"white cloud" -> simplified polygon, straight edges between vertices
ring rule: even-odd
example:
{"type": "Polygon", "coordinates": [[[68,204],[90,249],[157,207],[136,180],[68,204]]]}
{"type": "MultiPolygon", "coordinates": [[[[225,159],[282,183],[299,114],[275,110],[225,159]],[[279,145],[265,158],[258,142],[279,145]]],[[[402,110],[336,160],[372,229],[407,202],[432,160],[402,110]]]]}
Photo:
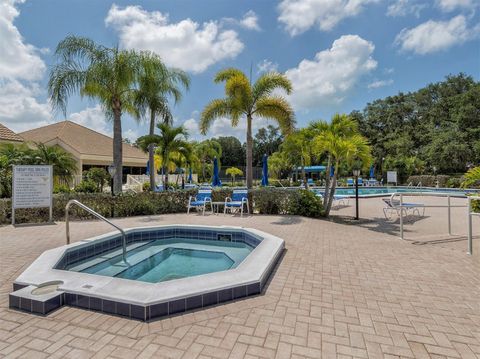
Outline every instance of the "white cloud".
{"type": "Polygon", "coordinates": [[[136,138],[140,137],[137,130],[135,130],[130,128],[125,131],[124,131],[122,135],[123,139],[127,139],[130,140],[131,143],[133,143],[138,139],[136,138]]]}
{"type": "Polygon", "coordinates": [[[446,12],[450,12],[459,9],[469,10],[473,10],[475,7],[479,5],[478,0],[437,0],[436,3],[437,7],[439,7],[442,11],[446,12]]]}
{"type": "Polygon", "coordinates": [[[183,125],[188,132],[190,137],[195,137],[195,136],[200,133],[198,121],[193,118],[190,118],[183,123],[183,125]]]}
{"type": "Polygon", "coordinates": [[[39,55],[42,51],[25,42],[14,22],[15,18],[19,16],[19,10],[14,6],[24,1],[5,0],[0,2],[0,122],[15,131],[20,132],[35,127],[48,124],[51,120],[50,107],[47,103],[43,103],[36,98],[43,93],[42,92],[37,81],[43,77],[46,68],[45,64],[39,55]]]}
{"type": "Polygon", "coordinates": [[[88,107],[81,111],[73,113],[69,116],[69,120],[91,129],[109,136],[112,136],[112,131],[111,124],[106,120],[105,115],[100,105],[97,104],[95,107],[88,107]]]}
{"type": "Polygon", "coordinates": [[[260,31],[261,29],[258,23],[259,19],[257,15],[254,11],[250,10],[243,16],[243,17],[239,22],[241,26],[247,29],[252,30],[260,31]]]}
{"type": "Polygon", "coordinates": [[[286,30],[293,36],[297,35],[306,31],[316,25],[320,30],[327,31],[331,30],[341,21],[346,18],[355,16],[359,14],[367,4],[379,2],[379,0],[282,0],[278,7],[280,13],[278,20],[285,25],[286,30]]]}
{"type": "Polygon", "coordinates": [[[291,81],[293,86],[293,92],[290,99],[296,109],[316,108],[334,103],[340,103],[349,92],[357,83],[361,77],[376,68],[377,62],[371,57],[375,47],[372,42],[367,41],[356,35],[345,35],[334,41],[331,48],[318,52],[313,60],[303,59],[297,67],[287,70],[285,74],[291,81]]]}
{"type": "Polygon", "coordinates": [[[414,0],[397,0],[388,6],[387,11],[387,16],[395,17],[404,16],[411,14],[415,15],[417,18],[420,16],[420,12],[428,6],[425,4],[419,3],[414,0]]]}
{"type": "Polygon", "coordinates": [[[24,1],[6,0],[2,0],[0,4],[0,78],[6,79],[25,80],[37,80],[42,77],[46,67],[43,61],[38,55],[39,50],[30,44],[26,44],[17,28],[13,23],[15,18],[19,15],[19,11],[15,8],[15,4],[24,1]]]}
{"type": "Polygon", "coordinates": [[[41,103],[34,97],[41,92],[36,84],[25,85],[18,81],[14,80],[0,81],[0,122],[14,131],[18,132],[48,124],[51,120],[50,106],[46,103],[41,103]]]}
{"type": "Polygon", "coordinates": [[[160,55],[167,65],[196,73],[203,72],[210,66],[220,61],[236,57],[243,50],[244,45],[238,38],[237,32],[230,30],[223,30],[217,22],[213,21],[206,22],[201,25],[190,19],[185,19],[177,23],[170,23],[167,15],[157,11],[149,12],[138,6],[129,6],[122,8],[112,5],[105,20],[106,24],[113,27],[119,33],[121,45],[126,48],[131,48],[154,51],[160,55]]]}
{"type": "Polygon", "coordinates": [[[436,21],[430,20],[410,29],[403,29],[397,36],[394,43],[399,46],[402,51],[410,51],[422,55],[448,49],[452,46],[462,44],[467,41],[476,38],[480,33],[480,24],[473,28],[469,28],[466,19],[463,15],[459,15],[448,21],[436,21]]]}
{"type": "Polygon", "coordinates": [[[278,64],[276,63],[274,63],[266,59],[264,59],[257,64],[257,74],[263,73],[266,72],[274,72],[278,71],[278,64]]]}
{"type": "Polygon", "coordinates": [[[366,86],[371,89],[374,88],[379,88],[392,85],[393,83],[393,79],[390,79],[386,80],[378,80],[374,81],[366,86]]]}

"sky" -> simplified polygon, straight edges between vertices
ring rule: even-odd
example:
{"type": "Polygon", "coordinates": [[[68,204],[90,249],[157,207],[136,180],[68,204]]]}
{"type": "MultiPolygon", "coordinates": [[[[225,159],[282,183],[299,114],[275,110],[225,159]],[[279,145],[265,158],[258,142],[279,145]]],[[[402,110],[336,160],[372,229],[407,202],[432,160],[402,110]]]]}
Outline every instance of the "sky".
{"type": "MultiPolygon", "coordinates": [[[[184,125],[196,141],[217,136],[235,135],[243,142],[245,138],[245,124],[242,120],[237,128],[232,128],[228,118],[217,119],[205,137],[199,133],[198,122],[202,109],[210,100],[224,96],[224,87],[212,81],[216,72],[227,67],[235,67],[252,74],[253,81],[266,71],[280,71],[292,81],[293,93],[286,97],[294,108],[298,128],[315,119],[329,120],[333,114],[363,109],[370,101],[403,92],[414,91],[430,83],[440,81],[450,74],[464,73],[480,80],[480,0],[255,0],[160,0],[152,1],[58,0],[0,0],[0,122],[17,132],[68,119],[106,134],[112,134],[112,124],[106,121],[99,105],[92,100],[73,96],[68,103],[67,115],[53,112],[48,101],[47,86],[50,69],[57,60],[54,55],[57,44],[68,35],[85,36],[103,45],[157,52],[168,66],[182,69],[190,75],[191,86],[181,102],[172,106],[175,125],[184,125]]],[[[146,120],[139,123],[124,114],[123,121],[123,136],[133,141],[148,132],[146,120]]],[[[254,130],[274,122],[254,118],[254,130]]]]}

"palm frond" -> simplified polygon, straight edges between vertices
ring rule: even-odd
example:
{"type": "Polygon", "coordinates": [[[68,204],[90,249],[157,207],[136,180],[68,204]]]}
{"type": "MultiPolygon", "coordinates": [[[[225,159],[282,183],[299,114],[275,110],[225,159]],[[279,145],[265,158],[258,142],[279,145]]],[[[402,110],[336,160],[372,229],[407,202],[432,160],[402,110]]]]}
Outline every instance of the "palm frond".
{"type": "Polygon", "coordinates": [[[295,124],[295,119],[294,112],[290,105],[284,98],[280,97],[263,97],[257,101],[256,106],[254,113],[261,117],[275,120],[279,125],[283,133],[287,134],[292,132],[294,128],[295,124]]]}
{"type": "Polygon", "coordinates": [[[200,132],[204,135],[206,134],[209,128],[213,121],[219,118],[223,117],[227,117],[231,115],[233,108],[230,101],[227,99],[215,99],[210,102],[204,109],[201,115],[200,120],[200,132]]]}
{"type": "Polygon", "coordinates": [[[246,76],[243,72],[238,69],[234,68],[227,68],[222,70],[217,73],[214,79],[214,82],[217,83],[225,81],[227,81],[231,78],[235,76],[239,76],[243,77],[248,80],[246,76]]]}
{"type": "Polygon", "coordinates": [[[290,94],[292,90],[292,85],[289,79],[285,75],[275,72],[270,72],[262,75],[255,83],[252,91],[254,99],[258,99],[262,97],[269,96],[277,89],[282,89],[288,94],[290,94]]]}

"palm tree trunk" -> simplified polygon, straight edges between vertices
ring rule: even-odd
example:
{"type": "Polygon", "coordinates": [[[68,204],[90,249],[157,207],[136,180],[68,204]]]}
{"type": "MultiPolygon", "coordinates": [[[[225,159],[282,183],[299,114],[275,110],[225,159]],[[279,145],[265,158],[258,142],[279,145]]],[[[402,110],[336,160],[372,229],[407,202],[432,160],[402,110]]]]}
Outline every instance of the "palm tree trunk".
{"type": "Polygon", "coordinates": [[[164,181],[164,191],[166,191],[168,186],[168,169],[169,159],[169,155],[168,151],[165,151],[164,154],[163,158],[164,160],[164,181]]]}
{"type": "Polygon", "coordinates": [[[123,173],[122,160],[123,156],[122,135],[121,112],[120,105],[121,104],[117,103],[113,111],[114,112],[113,135],[113,164],[116,172],[113,178],[113,188],[114,196],[122,192],[122,181],[123,173]]]}
{"type": "Polygon", "coordinates": [[[328,159],[328,161],[326,171],[325,185],[324,200],[324,206],[326,209],[327,200],[330,190],[329,185],[330,187],[330,168],[332,164],[331,163],[331,157],[329,154],[328,159]]]}
{"type": "MultiPolygon", "coordinates": [[[[150,190],[154,192],[155,186],[155,177],[156,175],[154,159],[154,145],[153,143],[149,145],[149,155],[150,177],[150,190]]],[[[155,112],[151,110],[150,111],[150,122],[149,135],[152,136],[154,135],[155,121],[155,112]]]]}
{"type": "Polygon", "coordinates": [[[247,136],[246,143],[247,141],[246,156],[246,166],[247,184],[247,188],[251,189],[253,186],[253,168],[252,164],[253,150],[252,126],[252,119],[251,114],[247,115],[247,136]]]}
{"type": "Polygon", "coordinates": [[[329,191],[328,198],[326,195],[327,204],[326,202],[325,210],[325,214],[328,218],[333,202],[333,199],[335,191],[337,179],[338,163],[336,163],[334,173],[334,175],[331,181],[331,185],[329,189],[329,191]]]}
{"type": "Polygon", "coordinates": [[[308,184],[306,179],[306,175],[304,161],[302,157],[301,164],[302,179],[303,181],[305,190],[306,189],[308,189],[308,184]]]}

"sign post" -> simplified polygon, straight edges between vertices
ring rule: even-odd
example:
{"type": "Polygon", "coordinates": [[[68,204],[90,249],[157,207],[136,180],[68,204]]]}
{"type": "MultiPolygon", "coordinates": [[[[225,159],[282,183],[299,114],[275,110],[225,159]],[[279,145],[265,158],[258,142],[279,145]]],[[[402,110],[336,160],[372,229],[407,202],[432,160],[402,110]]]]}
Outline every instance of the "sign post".
{"type": "Polygon", "coordinates": [[[53,195],[53,166],[49,165],[19,165],[13,167],[12,190],[12,225],[15,225],[15,209],[24,208],[38,208],[49,207],[49,222],[53,222],[53,195]]]}

